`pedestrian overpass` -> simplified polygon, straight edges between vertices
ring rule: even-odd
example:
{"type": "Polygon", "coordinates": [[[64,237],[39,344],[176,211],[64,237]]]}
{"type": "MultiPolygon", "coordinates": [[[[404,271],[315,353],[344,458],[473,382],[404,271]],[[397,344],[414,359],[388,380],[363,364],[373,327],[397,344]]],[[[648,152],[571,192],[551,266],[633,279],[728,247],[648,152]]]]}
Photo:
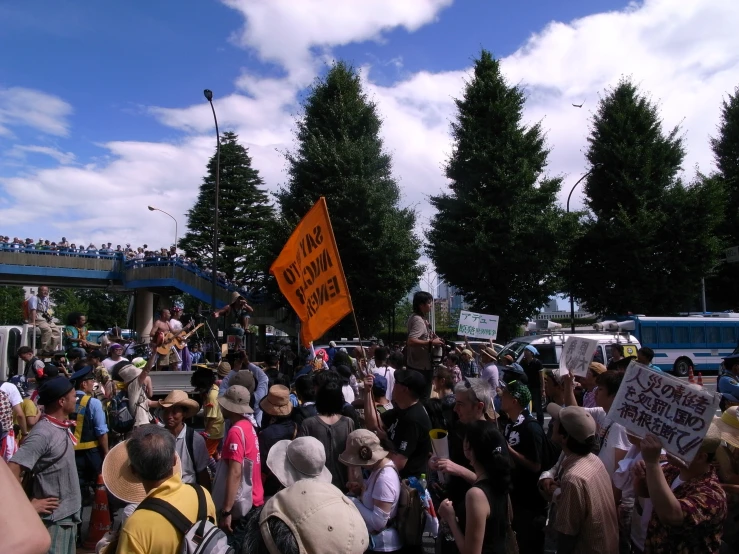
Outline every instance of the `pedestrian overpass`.
{"type": "MultiPolygon", "coordinates": [[[[139,336],[148,336],[153,322],[155,293],[164,298],[181,293],[186,293],[209,305],[212,299],[212,278],[195,266],[177,259],[133,260],[126,261],[118,254],[69,254],[25,249],[20,251],[6,250],[0,251],[0,285],[22,285],[105,289],[117,292],[130,291],[135,294],[135,328],[139,336]]],[[[294,318],[288,310],[275,306],[263,295],[247,294],[227,282],[219,281],[216,287],[216,307],[220,308],[229,303],[232,292],[239,290],[254,308],[251,323],[260,327],[261,335],[265,326],[270,325],[291,335],[295,334],[294,318]]]]}

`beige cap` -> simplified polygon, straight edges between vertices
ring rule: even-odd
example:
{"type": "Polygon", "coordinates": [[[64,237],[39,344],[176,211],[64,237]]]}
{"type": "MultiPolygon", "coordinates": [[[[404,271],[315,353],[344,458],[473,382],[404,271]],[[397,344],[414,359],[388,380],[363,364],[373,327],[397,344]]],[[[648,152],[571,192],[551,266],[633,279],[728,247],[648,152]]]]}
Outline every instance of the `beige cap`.
{"type": "Polygon", "coordinates": [[[229,386],[238,385],[245,387],[249,390],[250,394],[253,394],[256,386],[254,375],[251,371],[247,369],[238,371],[229,381],[229,386]]]}
{"type": "Polygon", "coordinates": [[[555,403],[550,403],[547,407],[547,412],[554,418],[559,420],[560,424],[565,430],[569,436],[581,443],[585,442],[590,437],[595,436],[596,430],[596,423],[592,416],[584,408],[577,406],[569,406],[564,408],[555,403]]]}
{"type": "Polygon", "coordinates": [[[221,407],[235,414],[250,414],[254,412],[250,405],[251,396],[249,392],[245,387],[238,385],[231,385],[224,395],[218,398],[218,402],[221,407]]]}
{"type": "Polygon", "coordinates": [[[607,371],[607,367],[603,364],[598,362],[592,362],[589,364],[589,368],[595,375],[599,375],[606,372],[607,371]]]}
{"type": "Polygon", "coordinates": [[[131,364],[125,366],[118,371],[119,378],[123,383],[128,384],[130,383],[140,376],[143,370],[131,364]]]}
{"type": "Polygon", "coordinates": [[[231,371],[231,365],[227,362],[224,361],[220,362],[217,368],[217,372],[218,376],[223,377],[227,376],[231,371]]]}
{"type": "Polygon", "coordinates": [[[353,466],[372,466],[388,455],[388,451],[382,448],[379,437],[372,432],[366,429],[358,429],[348,435],[346,449],[339,456],[339,460],[346,465],[353,466]]]}
{"type": "Polygon", "coordinates": [[[260,403],[261,408],[266,414],[277,416],[284,416],[288,415],[292,412],[293,406],[289,397],[290,391],[285,385],[273,385],[269,390],[267,395],[260,403]]]}
{"type": "Polygon", "coordinates": [[[268,527],[269,518],[276,517],[287,525],[296,540],[301,554],[324,552],[328,554],[363,554],[369,546],[369,538],[367,528],[361,515],[350,499],[333,485],[312,479],[300,481],[276,494],[265,503],[259,521],[261,533],[268,550],[271,554],[283,554],[277,549],[268,527]]]}

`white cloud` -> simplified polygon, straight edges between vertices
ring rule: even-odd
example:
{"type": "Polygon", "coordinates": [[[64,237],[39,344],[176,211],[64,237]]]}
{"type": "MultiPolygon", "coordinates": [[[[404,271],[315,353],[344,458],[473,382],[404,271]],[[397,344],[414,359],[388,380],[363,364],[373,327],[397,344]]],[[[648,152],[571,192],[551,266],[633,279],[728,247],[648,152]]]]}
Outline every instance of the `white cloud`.
{"type": "Polygon", "coordinates": [[[68,103],[57,97],[40,91],[18,87],[0,89],[0,135],[12,135],[11,127],[29,127],[45,133],[57,136],[67,136],[69,131],[68,117],[72,114],[72,108],[68,103]]]}
{"type": "MultiPolygon", "coordinates": [[[[739,4],[733,0],[649,0],[626,10],[594,15],[567,23],[553,22],[501,62],[509,82],[525,85],[529,98],[524,111],[526,122],[543,121],[551,150],[549,174],[566,176],[560,199],[564,201],[570,188],[585,170],[584,156],[589,120],[603,90],[628,75],[659,102],[666,128],[682,123],[689,153],[684,166],[690,177],[696,163],[706,172],[713,164],[707,138],[715,133],[722,98],[739,82],[739,36],[731,25],[739,19],[739,4]],[[570,105],[586,101],[581,110],[570,105]]],[[[173,231],[168,217],[145,210],[148,203],[177,215],[183,234],[184,213],[193,202],[214,141],[211,109],[204,99],[201,103],[182,109],[151,107],[151,114],[163,124],[183,131],[187,137],[178,143],[109,142],[110,158],[96,165],[37,170],[0,182],[5,191],[5,201],[0,194],[0,220],[5,228],[26,229],[35,215],[16,208],[31,197],[55,234],[155,245],[169,244],[173,231]],[[59,213],[70,214],[58,221],[59,213]]],[[[247,73],[236,77],[237,93],[214,99],[222,128],[237,131],[270,189],[285,181],[284,160],[278,151],[292,147],[292,133],[298,98],[306,79],[312,79],[329,46],[381,37],[384,30],[402,25],[410,30],[432,20],[449,1],[401,2],[378,0],[372,9],[354,6],[349,18],[342,2],[228,1],[248,18],[239,40],[266,60],[273,60],[287,70],[283,78],[267,78],[247,73]],[[306,14],[304,6],[312,6],[319,11],[306,14]]],[[[415,205],[421,212],[420,226],[424,226],[432,212],[425,195],[437,193],[446,183],[442,167],[452,147],[448,124],[454,115],[453,97],[460,97],[470,68],[441,73],[419,72],[391,86],[381,86],[372,81],[372,67],[366,67],[361,75],[370,97],[376,101],[383,122],[382,134],[404,193],[404,203],[415,205]]],[[[573,196],[573,207],[580,206],[579,192],[573,196]]]]}
{"type": "Polygon", "coordinates": [[[27,153],[33,153],[46,155],[54,159],[62,165],[67,165],[73,163],[75,159],[75,155],[71,152],[65,152],[53,147],[34,145],[14,145],[7,154],[8,156],[21,159],[25,159],[27,153]]]}
{"type": "Polygon", "coordinates": [[[304,84],[308,84],[315,74],[317,57],[312,51],[368,40],[381,40],[382,33],[397,27],[405,27],[410,33],[435,20],[440,11],[451,4],[453,0],[382,0],[351,2],[344,0],[303,0],[299,2],[292,0],[221,0],[227,5],[241,12],[246,20],[244,28],[234,38],[241,45],[255,49],[264,60],[277,63],[284,68],[291,77],[304,84]]]}

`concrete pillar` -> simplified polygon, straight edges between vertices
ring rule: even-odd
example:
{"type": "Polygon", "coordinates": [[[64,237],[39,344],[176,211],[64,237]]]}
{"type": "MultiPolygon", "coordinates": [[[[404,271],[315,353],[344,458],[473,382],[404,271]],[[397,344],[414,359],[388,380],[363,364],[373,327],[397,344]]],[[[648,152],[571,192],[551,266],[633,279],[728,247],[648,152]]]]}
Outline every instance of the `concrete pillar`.
{"type": "Polygon", "coordinates": [[[153,325],[154,294],[147,290],[138,288],[135,292],[135,328],[139,342],[148,342],[153,325]]]}

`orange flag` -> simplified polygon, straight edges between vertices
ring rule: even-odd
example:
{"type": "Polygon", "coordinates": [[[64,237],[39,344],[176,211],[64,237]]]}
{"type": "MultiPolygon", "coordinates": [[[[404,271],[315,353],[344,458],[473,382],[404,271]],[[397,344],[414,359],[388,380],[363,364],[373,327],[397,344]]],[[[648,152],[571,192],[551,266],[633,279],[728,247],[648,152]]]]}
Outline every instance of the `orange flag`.
{"type": "Polygon", "coordinates": [[[288,300],[301,321],[301,339],[304,345],[319,338],[327,331],[353,310],[350,297],[329,217],[325,198],[322,196],[298,224],[278,257],[270,268],[270,273],[275,276],[281,291],[288,300]]]}

